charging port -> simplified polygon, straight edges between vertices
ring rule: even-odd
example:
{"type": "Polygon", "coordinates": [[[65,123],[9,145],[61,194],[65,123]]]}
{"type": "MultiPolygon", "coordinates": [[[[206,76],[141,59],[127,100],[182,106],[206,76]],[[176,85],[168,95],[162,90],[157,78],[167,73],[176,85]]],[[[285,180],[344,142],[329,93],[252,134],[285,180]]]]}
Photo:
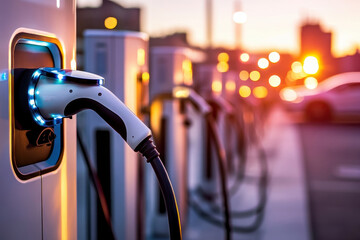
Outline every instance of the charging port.
{"type": "Polygon", "coordinates": [[[25,180],[26,179],[55,170],[60,164],[63,142],[63,128],[62,124],[54,127],[40,127],[34,120],[29,113],[28,93],[30,94],[28,87],[29,84],[22,75],[23,69],[31,69],[43,67],[51,67],[62,68],[62,53],[59,41],[55,38],[40,36],[25,33],[21,33],[14,37],[12,45],[12,67],[13,71],[11,88],[12,94],[12,160],[14,169],[18,177],[25,180]]]}

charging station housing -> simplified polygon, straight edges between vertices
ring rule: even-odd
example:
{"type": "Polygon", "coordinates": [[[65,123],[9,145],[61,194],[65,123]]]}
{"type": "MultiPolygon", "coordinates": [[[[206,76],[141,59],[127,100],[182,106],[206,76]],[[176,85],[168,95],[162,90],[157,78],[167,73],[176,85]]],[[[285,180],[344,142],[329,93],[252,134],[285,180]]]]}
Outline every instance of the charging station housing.
{"type": "MultiPolygon", "coordinates": [[[[144,163],[139,154],[134,152],[114,130],[95,113],[91,111],[85,111],[78,115],[79,129],[98,173],[103,185],[105,194],[109,203],[110,213],[115,234],[118,239],[143,239],[144,229],[143,189],[144,163]]],[[[84,70],[98,74],[105,78],[104,86],[111,90],[114,94],[142,120],[146,122],[146,117],[142,113],[142,109],[148,105],[148,84],[149,80],[148,67],[148,36],[144,33],[128,31],[86,30],[84,34],[84,70]]],[[[99,237],[106,237],[105,221],[98,217],[102,214],[94,191],[90,191],[90,197],[86,197],[89,190],[87,170],[82,161],[79,161],[78,166],[79,205],[84,206],[79,210],[79,218],[84,220],[84,224],[78,228],[83,237],[89,239],[99,239],[99,237]],[[90,219],[90,230],[86,224],[86,219],[90,219]],[[80,189],[80,185],[86,187],[80,189]],[[90,213],[87,209],[91,209],[90,213]]]]}
{"type": "Polygon", "coordinates": [[[0,154],[1,158],[0,165],[1,180],[0,187],[2,194],[0,201],[1,208],[0,217],[1,230],[0,239],[77,239],[76,190],[76,119],[66,119],[61,126],[45,129],[29,126],[24,127],[27,123],[21,124],[16,114],[19,110],[16,97],[27,97],[17,95],[17,87],[21,79],[15,79],[15,69],[22,68],[36,68],[45,67],[76,68],[75,53],[75,13],[76,5],[74,0],[52,1],[43,0],[33,1],[25,1],[15,0],[1,2],[0,19],[2,23],[2,33],[0,37],[0,100],[0,154]],[[47,136],[53,131],[56,135],[55,139],[48,140],[47,136]]]}
{"type": "MultiPolygon", "coordinates": [[[[178,99],[168,99],[166,96],[172,95],[175,87],[180,86],[186,86],[191,87],[193,83],[193,72],[192,59],[199,56],[194,51],[188,48],[180,47],[152,47],[150,51],[150,75],[151,73],[150,88],[151,110],[150,117],[151,127],[156,144],[159,150],[174,187],[175,194],[178,201],[181,220],[183,228],[186,224],[187,212],[188,211],[187,202],[188,174],[187,130],[186,126],[187,116],[187,107],[185,101],[178,99]]],[[[168,231],[166,223],[166,214],[165,209],[161,200],[161,194],[158,188],[151,188],[149,184],[153,185],[154,180],[148,179],[148,195],[150,198],[148,201],[148,220],[151,230],[151,235],[166,235],[168,231]]]]}

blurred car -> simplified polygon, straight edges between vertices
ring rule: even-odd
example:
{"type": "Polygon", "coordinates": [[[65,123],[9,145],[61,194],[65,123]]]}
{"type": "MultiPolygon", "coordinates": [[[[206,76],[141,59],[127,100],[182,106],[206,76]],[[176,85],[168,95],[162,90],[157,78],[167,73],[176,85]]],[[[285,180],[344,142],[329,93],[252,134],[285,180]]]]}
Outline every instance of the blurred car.
{"type": "Polygon", "coordinates": [[[304,87],[285,88],[281,90],[280,95],[281,99],[288,103],[287,106],[289,110],[300,111],[304,112],[306,119],[313,121],[329,121],[338,116],[360,116],[360,72],[347,72],[330,77],[320,83],[316,88],[311,90],[304,87]]]}

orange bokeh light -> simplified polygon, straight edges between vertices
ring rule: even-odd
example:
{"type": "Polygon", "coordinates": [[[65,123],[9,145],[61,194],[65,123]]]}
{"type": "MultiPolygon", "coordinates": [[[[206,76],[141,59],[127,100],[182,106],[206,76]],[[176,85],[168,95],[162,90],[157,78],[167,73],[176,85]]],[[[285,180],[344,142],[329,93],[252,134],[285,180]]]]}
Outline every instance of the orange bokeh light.
{"type": "Polygon", "coordinates": [[[263,86],[257,86],[259,87],[255,87],[253,90],[253,95],[257,98],[265,98],[268,94],[268,90],[263,86]]]}
{"type": "Polygon", "coordinates": [[[250,55],[247,53],[242,53],[240,56],[240,60],[243,62],[248,62],[250,58],[250,55]]]}
{"type": "Polygon", "coordinates": [[[269,65],[269,61],[265,58],[261,58],[258,60],[258,64],[259,68],[264,69],[266,69],[269,65]]]}
{"type": "Polygon", "coordinates": [[[250,87],[246,86],[241,86],[239,89],[239,95],[244,98],[246,98],[250,96],[251,95],[251,91],[250,87]]]}
{"type": "Polygon", "coordinates": [[[278,87],[281,83],[281,78],[277,75],[272,75],[271,77],[270,75],[269,82],[270,86],[274,87],[278,87]]]}

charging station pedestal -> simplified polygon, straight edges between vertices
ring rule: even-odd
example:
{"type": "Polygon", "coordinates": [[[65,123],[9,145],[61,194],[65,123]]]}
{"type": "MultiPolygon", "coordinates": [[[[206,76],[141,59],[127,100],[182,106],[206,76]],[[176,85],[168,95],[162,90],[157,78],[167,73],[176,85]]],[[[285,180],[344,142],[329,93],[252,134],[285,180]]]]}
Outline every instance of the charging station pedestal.
{"type": "Polygon", "coordinates": [[[77,239],[76,190],[76,119],[65,119],[62,124],[52,128],[30,127],[19,119],[17,114],[19,107],[15,98],[19,97],[17,87],[22,78],[14,79],[16,68],[38,68],[43,67],[76,68],[75,55],[75,1],[71,0],[55,1],[40,0],[36,1],[27,1],[14,0],[1,2],[0,22],[2,23],[0,39],[0,108],[0,189],[1,193],[0,202],[0,223],[1,227],[0,239],[77,239]],[[40,136],[46,136],[51,133],[55,133],[57,137],[53,140],[48,139],[44,142],[37,141],[40,136]]]}
{"type": "MultiPolygon", "coordinates": [[[[105,123],[95,112],[85,111],[78,116],[79,128],[85,144],[95,165],[104,189],[105,195],[108,201],[114,230],[117,239],[143,239],[144,210],[142,207],[143,175],[144,160],[125,143],[121,136],[105,123]]],[[[141,113],[141,108],[148,105],[148,83],[149,79],[147,54],[148,50],[148,37],[145,33],[125,31],[93,30],[85,30],[84,35],[84,54],[85,70],[105,77],[105,86],[110,90],[141,119],[146,122],[141,113]]],[[[91,231],[87,239],[106,239],[108,228],[105,221],[102,217],[101,209],[94,191],[90,191],[90,197],[86,197],[88,189],[79,190],[79,206],[81,201],[83,206],[91,209],[90,213],[83,209],[79,209],[79,219],[91,219],[90,230],[84,223],[81,232],[91,231]]],[[[79,163],[78,180],[81,185],[86,186],[89,179],[83,162],[79,163]]]]}
{"type": "MultiPolygon", "coordinates": [[[[151,77],[150,84],[150,92],[151,106],[150,121],[154,139],[170,178],[173,185],[178,204],[182,227],[186,226],[187,208],[187,185],[188,173],[187,150],[186,109],[187,107],[184,101],[179,99],[171,99],[173,91],[176,86],[192,86],[192,65],[191,58],[192,50],[187,48],[175,47],[153,47],[150,52],[151,66],[150,73],[151,77]]],[[[168,231],[167,216],[159,188],[156,186],[154,174],[149,172],[147,182],[150,183],[147,188],[149,197],[148,204],[148,210],[149,234],[155,236],[168,236],[168,231]]]]}

